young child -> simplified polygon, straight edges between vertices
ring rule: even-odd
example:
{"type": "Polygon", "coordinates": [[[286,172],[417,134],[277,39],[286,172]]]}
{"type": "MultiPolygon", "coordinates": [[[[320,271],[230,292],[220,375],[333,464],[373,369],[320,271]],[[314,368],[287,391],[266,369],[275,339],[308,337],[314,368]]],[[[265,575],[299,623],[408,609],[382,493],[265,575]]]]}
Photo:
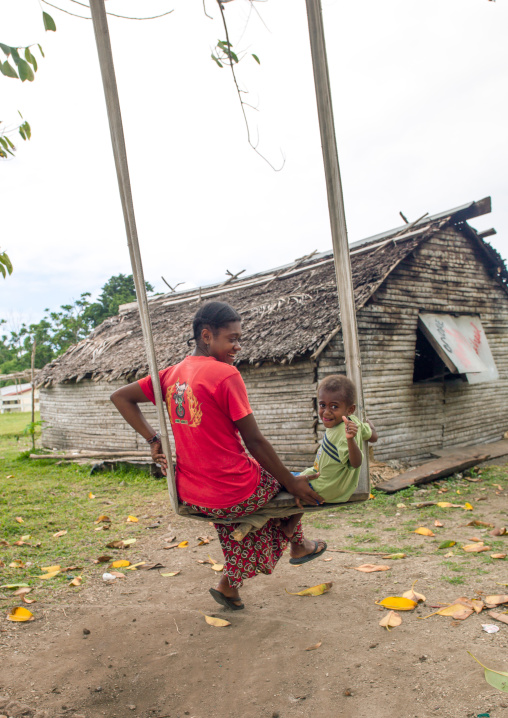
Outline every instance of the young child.
{"type": "Polygon", "coordinates": [[[318,386],[318,414],[326,430],[321,446],[318,451],[313,467],[306,469],[302,473],[310,476],[319,471],[319,477],[311,482],[314,490],[322,496],[326,503],[339,503],[346,502],[354,492],[357,486],[363,457],[362,450],[363,441],[376,442],[379,437],[372,422],[362,423],[354,414],[356,407],[356,389],[352,381],[343,375],[329,375],[318,386]]]}
{"type": "MultiPolygon", "coordinates": [[[[324,499],[325,503],[346,503],[357,487],[363,457],[362,450],[363,441],[374,443],[378,438],[377,432],[372,422],[362,423],[354,414],[356,407],[356,389],[352,381],[344,375],[330,375],[320,382],[318,389],[318,414],[326,430],[322,443],[317,453],[313,467],[304,470],[300,473],[311,477],[319,472],[318,477],[309,482],[310,486],[324,499]]],[[[291,536],[294,522],[300,519],[303,514],[296,514],[281,524],[287,536],[291,536]]]]}

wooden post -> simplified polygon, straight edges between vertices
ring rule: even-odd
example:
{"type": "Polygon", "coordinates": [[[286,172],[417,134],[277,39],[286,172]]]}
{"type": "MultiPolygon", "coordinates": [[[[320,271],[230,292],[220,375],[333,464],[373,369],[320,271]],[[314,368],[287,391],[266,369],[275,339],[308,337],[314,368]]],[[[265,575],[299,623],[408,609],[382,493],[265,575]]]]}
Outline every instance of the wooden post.
{"type": "Polygon", "coordinates": [[[31,357],[31,385],[32,389],[31,398],[31,413],[32,435],[32,451],[35,451],[35,386],[34,382],[35,372],[35,363],[36,341],[34,340],[32,348],[31,357]]]}
{"type": "Polygon", "coordinates": [[[104,0],[90,0],[90,5],[105,95],[113,149],[132,269],[150,374],[152,379],[163,451],[168,460],[168,489],[170,501],[174,512],[179,514],[178,501],[171,452],[164,409],[164,405],[158,373],[142,263],[139,246],[135,219],[121,113],[104,0]]]}
{"type": "MultiPolygon", "coordinates": [[[[347,376],[356,384],[358,401],[357,414],[363,421],[365,417],[361,370],[361,362],[354,299],[354,293],[343,198],[336,141],[330,85],[321,6],[321,0],[306,0],[309,31],[320,131],[327,190],[329,211],[340,312],[340,318],[344,347],[347,376]]],[[[364,445],[364,457],[357,493],[370,493],[368,448],[364,445]]]]}

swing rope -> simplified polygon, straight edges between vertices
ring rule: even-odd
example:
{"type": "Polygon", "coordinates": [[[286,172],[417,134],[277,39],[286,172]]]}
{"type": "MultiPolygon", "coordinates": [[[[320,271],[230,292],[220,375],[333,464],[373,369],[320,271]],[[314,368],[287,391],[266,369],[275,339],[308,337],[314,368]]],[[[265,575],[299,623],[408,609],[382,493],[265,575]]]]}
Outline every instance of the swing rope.
{"type": "MultiPolygon", "coordinates": [[[[312,58],[327,190],[332,238],[347,375],[357,387],[359,416],[365,420],[359,344],[357,330],[351,267],[341,181],[338,160],[322,15],[321,0],[306,0],[312,58]]],[[[179,505],[163,400],[157,365],[144,276],[134,212],[119,98],[104,0],[89,0],[107,108],[111,136],[129,251],[150,375],[152,379],[163,452],[168,460],[167,482],[171,507],[176,514],[192,517],[192,513],[185,507],[179,505]]],[[[370,495],[368,460],[368,450],[364,450],[364,455],[358,488],[349,501],[363,501],[370,495]]],[[[295,513],[294,498],[284,491],[266,506],[279,511],[283,508],[295,513]]],[[[303,511],[329,510],[330,505],[315,507],[305,507],[303,511]]]]}

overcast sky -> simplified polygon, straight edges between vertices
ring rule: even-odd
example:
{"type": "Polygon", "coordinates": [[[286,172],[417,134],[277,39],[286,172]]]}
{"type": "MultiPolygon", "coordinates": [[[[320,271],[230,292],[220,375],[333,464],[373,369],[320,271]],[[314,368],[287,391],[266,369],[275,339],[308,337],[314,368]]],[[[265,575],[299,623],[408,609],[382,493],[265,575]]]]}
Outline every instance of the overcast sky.
{"type": "MultiPolygon", "coordinates": [[[[109,18],[142,255],[147,279],[160,291],[166,290],[161,275],[170,283],[187,282],[196,287],[222,279],[227,270],[252,272],[283,264],[313,250],[329,250],[331,242],[304,0],[268,0],[253,4],[240,0],[226,4],[231,41],[237,53],[246,53],[238,68],[238,77],[256,111],[248,110],[252,134],[259,137],[259,150],[277,167],[285,156],[283,171],[275,172],[247,144],[245,127],[229,69],[219,69],[210,58],[211,49],[224,34],[215,0],[205,0],[213,21],[204,16],[202,0],[107,0],[109,12],[152,15],[174,8],[174,13],[158,20],[138,22],[109,18]],[[258,66],[249,53],[258,54],[262,64],[258,66]]],[[[490,240],[506,259],[508,252],[507,168],[508,164],[508,2],[483,0],[322,0],[348,230],[351,242],[400,225],[400,209],[411,220],[491,195],[493,214],[471,221],[479,230],[494,226],[499,233],[490,240]]],[[[131,272],[92,25],[42,4],[57,23],[57,33],[44,33],[38,0],[0,0],[0,41],[14,46],[40,42],[46,55],[32,84],[1,77],[1,120],[13,124],[19,109],[32,126],[32,141],[18,143],[17,159],[1,163],[1,247],[9,253],[15,269],[8,281],[0,280],[0,316],[12,322],[39,320],[45,307],[55,308],[90,290],[95,297],[110,275],[131,272]]],[[[89,11],[70,0],[51,0],[54,5],[89,16],[89,11]]]]}

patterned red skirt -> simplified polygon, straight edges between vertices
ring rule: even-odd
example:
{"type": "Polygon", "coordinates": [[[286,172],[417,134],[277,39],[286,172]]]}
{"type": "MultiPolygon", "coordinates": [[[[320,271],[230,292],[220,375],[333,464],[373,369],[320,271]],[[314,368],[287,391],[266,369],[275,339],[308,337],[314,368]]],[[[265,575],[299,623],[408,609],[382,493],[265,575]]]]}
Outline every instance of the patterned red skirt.
{"type": "MultiPolygon", "coordinates": [[[[242,585],[244,579],[253,577],[258,574],[271,574],[289,542],[300,544],[304,541],[303,530],[299,522],[291,539],[286,536],[275,519],[270,519],[261,529],[250,533],[240,542],[233,539],[231,534],[236,529],[236,524],[227,525],[215,524],[225,559],[224,571],[231,587],[238,588],[242,585]]],[[[234,506],[222,509],[216,509],[189,504],[183,500],[182,503],[210,517],[233,519],[251,514],[261,509],[283,488],[273,476],[261,468],[260,482],[254,494],[245,501],[234,506]]]]}

